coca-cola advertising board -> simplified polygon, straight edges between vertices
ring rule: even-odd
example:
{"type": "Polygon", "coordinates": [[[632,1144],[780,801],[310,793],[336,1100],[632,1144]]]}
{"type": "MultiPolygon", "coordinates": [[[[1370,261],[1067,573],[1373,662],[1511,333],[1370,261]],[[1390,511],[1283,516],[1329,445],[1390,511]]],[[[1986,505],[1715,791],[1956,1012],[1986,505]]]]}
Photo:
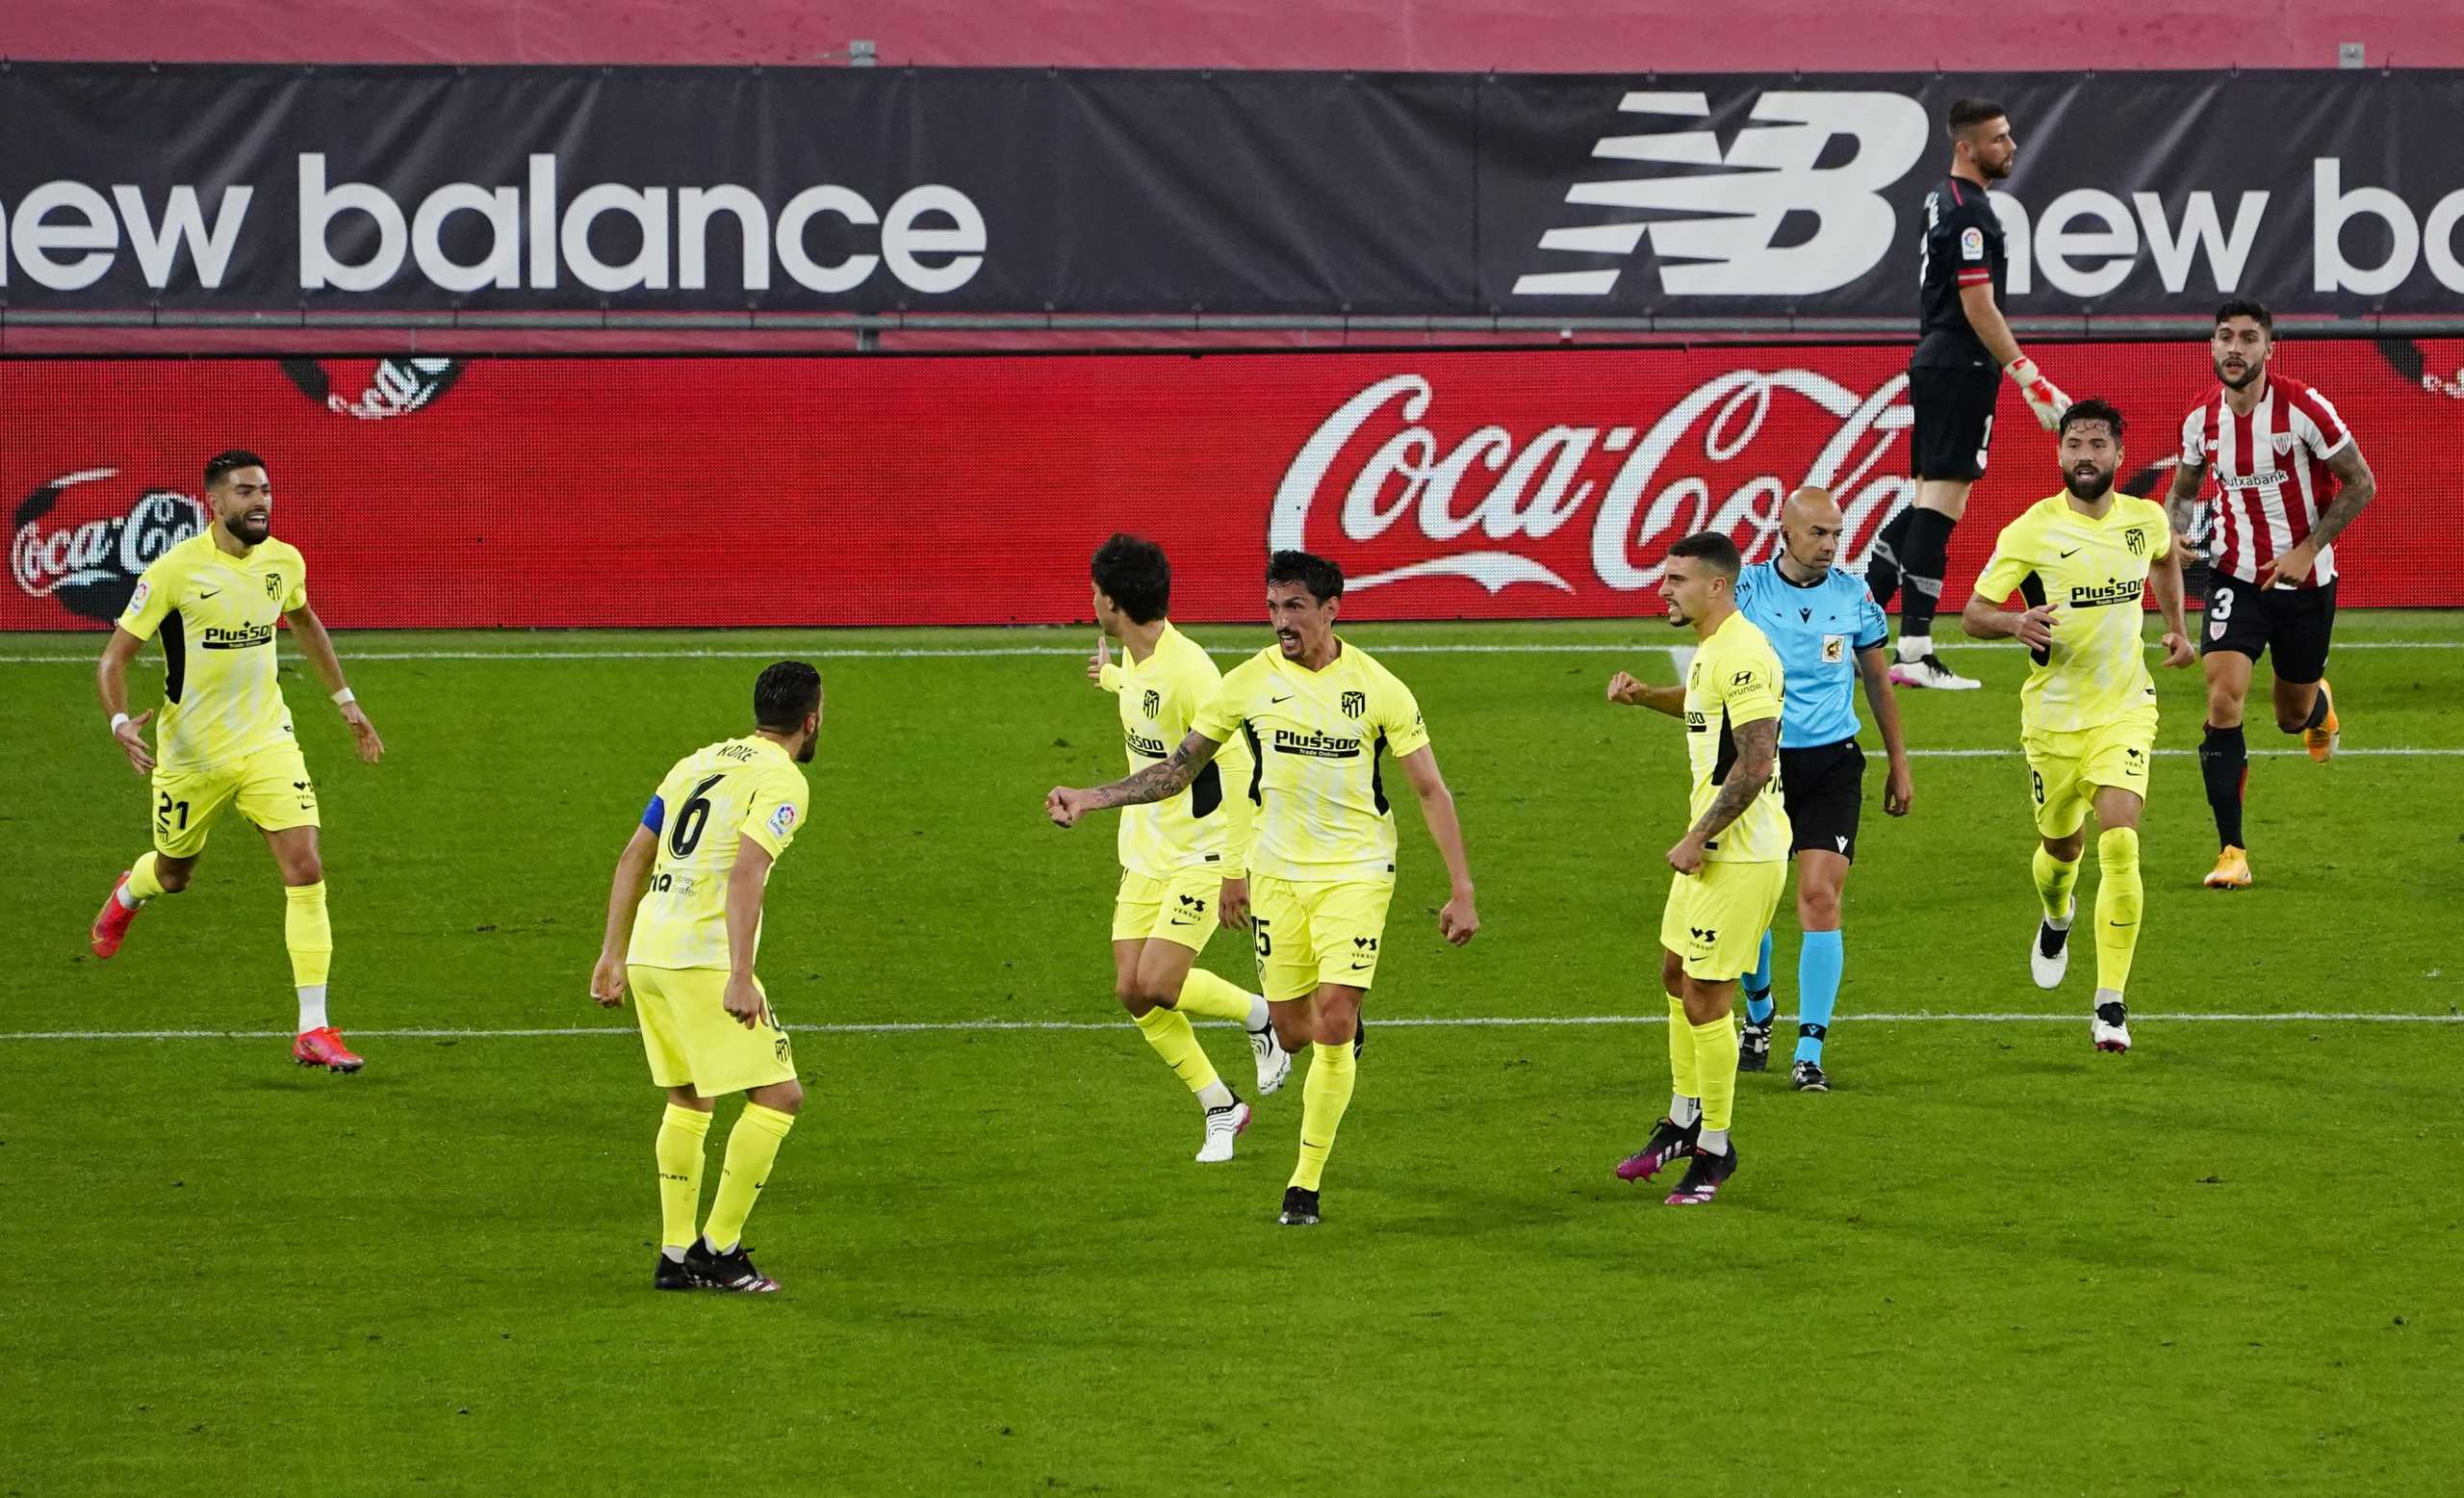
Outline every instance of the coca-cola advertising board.
{"type": "MultiPolygon", "coordinates": [[[[1780,500],[1799,483],[1828,486],[1848,516],[1845,564],[1861,570],[1878,529],[1912,497],[1904,349],[1883,347],[1722,347],[1638,349],[971,358],[106,361],[0,361],[0,501],[14,505],[0,629],[98,628],[120,608],[145,562],[203,524],[198,472],[209,453],[237,445],[264,453],[275,483],[275,530],[304,550],[320,612],[339,627],[610,627],[1060,623],[1088,616],[1087,555],[1115,529],[1156,537],[1175,562],[1174,614],[1193,621],[1257,617],[1268,551],[1302,547],[1341,562],[1351,619],[1603,618],[1648,615],[1668,544],[1706,527],[1730,533],[1753,559],[1772,553],[1780,500]]],[[[2284,344],[2276,368],[2318,386],[2344,413],[2378,478],[2378,497],[2338,548],[2345,606],[2464,607],[2464,541],[2451,524],[2464,429],[2464,341],[2284,344]]],[[[2161,496],[2184,416],[2214,383],[2203,344],[2039,346],[2040,363],[2073,395],[2113,399],[2130,418],[2124,472],[2136,491],[2161,496]]],[[[1955,539],[1945,607],[1955,611],[2004,520],[2059,485],[2051,440],[2006,391],[1988,467],[1955,539]]]]}

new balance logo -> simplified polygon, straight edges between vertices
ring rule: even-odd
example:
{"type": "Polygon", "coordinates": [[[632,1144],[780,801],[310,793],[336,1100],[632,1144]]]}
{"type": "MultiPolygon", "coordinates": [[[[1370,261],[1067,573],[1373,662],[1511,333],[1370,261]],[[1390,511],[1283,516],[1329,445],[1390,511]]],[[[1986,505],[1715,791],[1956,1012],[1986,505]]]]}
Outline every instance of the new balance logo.
{"type": "MultiPolygon", "coordinates": [[[[1775,90],[1760,94],[1744,119],[1722,111],[1733,140],[1723,153],[1720,129],[1663,130],[1603,138],[1591,153],[1598,159],[1654,164],[1671,169],[1655,175],[1578,183],[1565,195],[1569,204],[1626,211],[1629,220],[1549,229],[1540,240],[1541,250],[1601,258],[1632,256],[1648,235],[1663,293],[1676,297],[1793,297],[1828,292],[1863,276],[1883,261],[1896,236],[1896,217],[1882,194],[1916,165],[1930,139],[1926,111],[1916,100],[1891,92],[1775,90]],[[1855,145],[1845,161],[1819,167],[1837,137],[1855,145]]],[[[1515,296],[1606,297],[1618,286],[1621,268],[1524,273],[1512,287],[1515,296]]],[[[1713,113],[1707,93],[1636,90],[1623,96],[1621,113],[1710,121],[1713,113]]]]}

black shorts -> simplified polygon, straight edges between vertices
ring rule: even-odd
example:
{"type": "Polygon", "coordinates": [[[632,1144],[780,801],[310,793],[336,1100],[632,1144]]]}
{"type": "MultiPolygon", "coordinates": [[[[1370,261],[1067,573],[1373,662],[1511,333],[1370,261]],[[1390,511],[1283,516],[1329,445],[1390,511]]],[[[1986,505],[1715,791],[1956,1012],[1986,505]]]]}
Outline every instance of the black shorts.
{"type": "Polygon", "coordinates": [[[1990,434],[2001,379],[1999,370],[1960,367],[1912,367],[1909,373],[1909,396],[1912,412],[1912,475],[1920,479],[1977,480],[1986,471],[1990,434]]]}
{"type": "Polygon", "coordinates": [[[1791,853],[1816,849],[1853,859],[1861,805],[1861,781],[1865,761],[1859,743],[1851,739],[1827,745],[1799,749],[1782,748],[1779,753],[1784,808],[1791,823],[1791,853]]]}
{"type": "Polygon", "coordinates": [[[2221,573],[2210,581],[2200,653],[2236,652],[2257,660],[2272,646],[2276,680],[2302,685],[2322,680],[2329,649],[2337,587],[2336,581],[2315,589],[2262,588],[2221,573]]]}

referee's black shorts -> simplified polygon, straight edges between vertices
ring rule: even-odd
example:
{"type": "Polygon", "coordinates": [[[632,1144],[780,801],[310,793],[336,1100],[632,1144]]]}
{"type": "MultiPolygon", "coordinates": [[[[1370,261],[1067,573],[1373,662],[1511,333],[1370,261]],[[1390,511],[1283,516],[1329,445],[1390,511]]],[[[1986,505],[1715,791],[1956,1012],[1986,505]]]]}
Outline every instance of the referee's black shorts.
{"type": "Polygon", "coordinates": [[[2001,375],[1995,368],[1911,367],[1909,392],[1912,413],[1912,472],[1916,478],[1975,481],[1984,475],[2001,375]]]}
{"type": "Polygon", "coordinates": [[[1791,853],[1817,849],[1853,860],[1861,805],[1861,782],[1865,761],[1860,745],[1853,738],[1823,746],[1793,749],[1783,747],[1779,752],[1784,808],[1791,823],[1791,853]]]}

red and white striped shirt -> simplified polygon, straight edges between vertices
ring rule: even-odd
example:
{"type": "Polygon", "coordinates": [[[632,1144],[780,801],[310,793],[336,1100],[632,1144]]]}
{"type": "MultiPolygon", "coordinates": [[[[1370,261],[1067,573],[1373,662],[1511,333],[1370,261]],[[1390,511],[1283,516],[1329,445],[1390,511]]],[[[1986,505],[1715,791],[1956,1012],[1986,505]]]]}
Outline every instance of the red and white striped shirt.
{"type": "MultiPolygon", "coordinates": [[[[2333,405],[2311,386],[2270,374],[2256,406],[2246,416],[2232,412],[2220,383],[2184,421],[2181,436],[2181,462],[2205,465],[2217,482],[2215,503],[2220,549],[2217,566],[2242,581],[2256,583],[2263,568],[2308,537],[2339,488],[2325,461],[2349,445],[2352,437],[2333,405]]],[[[2333,547],[2321,547],[2313,570],[2297,586],[2316,589],[2336,578],[2333,547]]]]}

